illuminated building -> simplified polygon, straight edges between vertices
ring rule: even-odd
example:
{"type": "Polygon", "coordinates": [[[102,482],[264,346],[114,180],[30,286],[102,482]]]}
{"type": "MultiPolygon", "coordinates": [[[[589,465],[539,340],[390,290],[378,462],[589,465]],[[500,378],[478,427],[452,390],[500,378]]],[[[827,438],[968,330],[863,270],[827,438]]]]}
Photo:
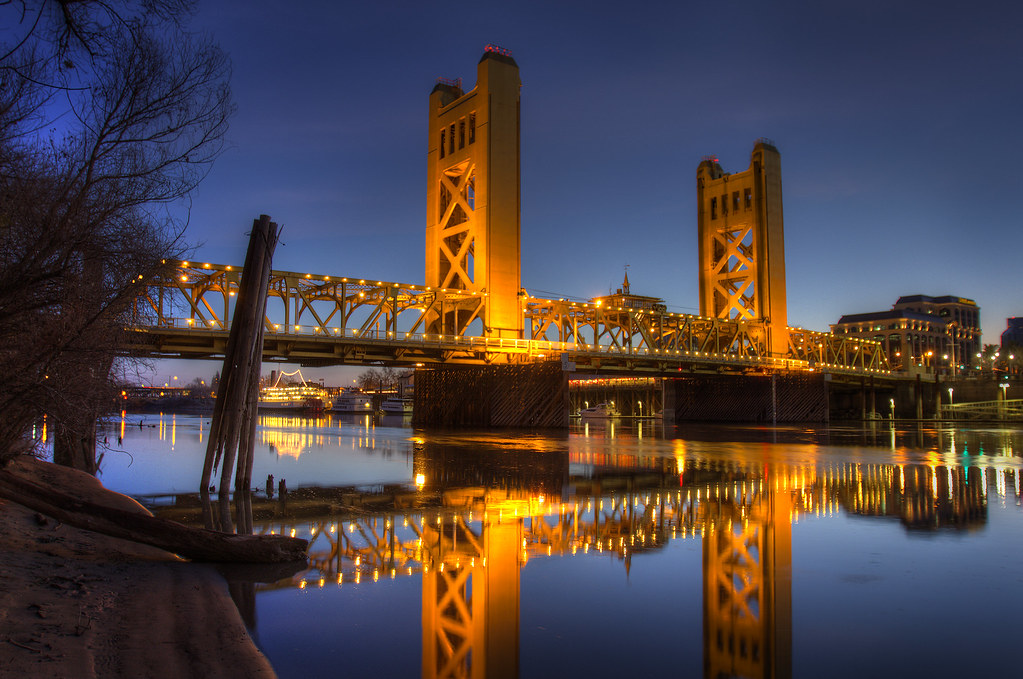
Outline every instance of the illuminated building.
{"type": "Polygon", "coordinates": [[[589,299],[590,303],[607,308],[615,309],[619,308],[626,309],[636,309],[649,310],[664,313],[667,309],[664,300],[660,298],[631,294],[629,279],[626,271],[622,287],[617,289],[614,293],[610,293],[606,296],[589,299]]]}
{"type": "Polygon", "coordinates": [[[427,318],[430,333],[457,334],[477,318],[482,318],[484,336],[521,338],[523,325],[519,296],[521,288],[520,251],[519,90],[521,86],[518,67],[508,51],[489,44],[478,64],[476,88],[463,93],[460,80],[439,80],[431,93],[429,103],[428,187],[425,257],[425,285],[435,288],[479,292],[480,298],[427,318]]]}
{"type": "Polygon", "coordinates": [[[975,356],[981,347],[980,309],[973,300],[956,296],[931,297],[924,295],[901,296],[889,311],[844,315],[831,328],[834,334],[871,339],[882,343],[893,369],[914,373],[952,373],[968,369],[977,363],[975,356]]]}
{"type": "Polygon", "coordinates": [[[749,170],[733,174],[724,173],[716,158],[705,158],[697,169],[697,202],[698,208],[700,315],[718,318],[763,319],[767,322],[769,352],[783,357],[788,351],[788,339],[780,153],[770,141],[762,139],[754,146],[749,170]]]}
{"type": "Polygon", "coordinates": [[[1000,342],[1002,348],[1017,347],[1023,346],[1023,317],[1011,317],[1007,319],[1007,329],[1002,333],[1000,342]]]}

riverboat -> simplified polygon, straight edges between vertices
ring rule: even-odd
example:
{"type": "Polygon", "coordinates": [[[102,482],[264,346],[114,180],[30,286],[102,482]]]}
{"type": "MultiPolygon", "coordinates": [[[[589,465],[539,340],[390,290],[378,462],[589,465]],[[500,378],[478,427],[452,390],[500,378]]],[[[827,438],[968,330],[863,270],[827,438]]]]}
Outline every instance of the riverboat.
{"type": "Polygon", "coordinates": [[[413,411],[413,399],[408,397],[392,397],[384,400],[381,405],[381,410],[386,414],[411,414],[413,411]]]}
{"type": "Polygon", "coordinates": [[[321,388],[306,384],[270,387],[261,390],[260,397],[257,404],[258,410],[316,411],[323,410],[326,399],[325,393],[321,388]]]}
{"type": "Polygon", "coordinates": [[[335,398],[332,404],[332,409],[335,412],[348,413],[373,413],[373,408],[372,395],[359,392],[346,392],[335,398]]]}
{"type": "Polygon", "coordinates": [[[280,373],[273,385],[261,389],[259,398],[256,409],[263,410],[316,412],[324,410],[324,404],[329,402],[326,391],[322,387],[306,381],[299,370],[292,373],[280,373]],[[297,383],[282,384],[283,377],[296,376],[300,379],[297,383]]]}

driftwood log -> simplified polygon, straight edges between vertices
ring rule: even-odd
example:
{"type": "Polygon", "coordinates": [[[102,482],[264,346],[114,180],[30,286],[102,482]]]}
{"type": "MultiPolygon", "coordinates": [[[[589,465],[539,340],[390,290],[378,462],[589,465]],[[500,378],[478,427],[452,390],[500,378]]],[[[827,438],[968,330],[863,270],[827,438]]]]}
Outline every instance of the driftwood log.
{"type": "Polygon", "coordinates": [[[211,562],[276,563],[306,560],[307,540],[282,536],[268,536],[238,535],[191,527],[170,520],[84,501],[21,478],[0,468],[0,496],[72,526],[135,542],[153,546],[192,560],[211,562]]]}

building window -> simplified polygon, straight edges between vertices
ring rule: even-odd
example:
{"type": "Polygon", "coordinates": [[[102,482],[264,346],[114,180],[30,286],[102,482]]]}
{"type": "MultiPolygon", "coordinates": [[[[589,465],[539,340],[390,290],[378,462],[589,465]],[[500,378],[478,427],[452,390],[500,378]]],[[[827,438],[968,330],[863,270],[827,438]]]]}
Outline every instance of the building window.
{"type": "Polygon", "coordinates": [[[732,192],[732,206],[733,212],[738,212],[740,208],[740,195],[738,191],[732,192]]]}
{"type": "Polygon", "coordinates": [[[744,191],[744,210],[750,210],[752,206],[752,192],[750,188],[746,188],[744,191]]]}
{"type": "Polygon", "coordinates": [[[459,122],[459,141],[458,148],[460,149],[464,148],[465,144],[465,131],[465,120],[461,119],[459,122]]]}
{"type": "Polygon", "coordinates": [[[711,218],[712,220],[717,218],[717,198],[712,196],[710,205],[711,211],[711,218]]]}
{"type": "Polygon", "coordinates": [[[727,194],[721,196],[721,209],[723,215],[727,215],[728,211],[727,194]]]}
{"type": "Polygon", "coordinates": [[[475,112],[469,114],[469,144],[473,144],[475,142],[476,120],[476,116],[475,112]]]}
{"type": "Polygon", "coordinates": [[[446,136],[446,131],[442,130],[440,133],[440,137],[439,158],[445,158],[446,136]]]}
{"type": "Polygon", "coordinates": [[[449,138],[449,152],[454,154],[455,148],[455,125],[451,123],[449,130],[450,137],[449,138]]]}

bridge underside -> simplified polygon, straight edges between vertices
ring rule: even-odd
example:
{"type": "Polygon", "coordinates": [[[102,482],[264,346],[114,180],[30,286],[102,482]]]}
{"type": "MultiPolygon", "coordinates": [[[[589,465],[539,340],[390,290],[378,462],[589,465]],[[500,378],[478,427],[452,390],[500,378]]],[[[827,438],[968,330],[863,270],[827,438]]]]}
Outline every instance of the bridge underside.
{"type": "MultiPolygon", "coordinates": [[[[674,376],[681,374],[766,374],[778,371],[822,376],[821,368],[807,372],[813,364],[802,358],[781,358],[708,351],[664,350],[625,346],[607,346],[558,341],[507,339],[465,336],[423,335],[398,339],[385,338],[371,333],[345,336],[328,332],[305,334],[264,331],[263,361],[293,362],[311,366],[344,365],[449,366],[526,365],[561,359],[566,362],[568,371],[583,374],[674,376]]],[[[134,344],[124,348],[126,353],[153,358],[173,358],[223,360],[229,333],[224,329],[148,327],[136,329],[134,344]]],[[[877,379],[897,378],[889,373],[868,368],[829,366],[826,370],[837,379],[858,380],[865,372],[875,374],[877,379]]]]}

